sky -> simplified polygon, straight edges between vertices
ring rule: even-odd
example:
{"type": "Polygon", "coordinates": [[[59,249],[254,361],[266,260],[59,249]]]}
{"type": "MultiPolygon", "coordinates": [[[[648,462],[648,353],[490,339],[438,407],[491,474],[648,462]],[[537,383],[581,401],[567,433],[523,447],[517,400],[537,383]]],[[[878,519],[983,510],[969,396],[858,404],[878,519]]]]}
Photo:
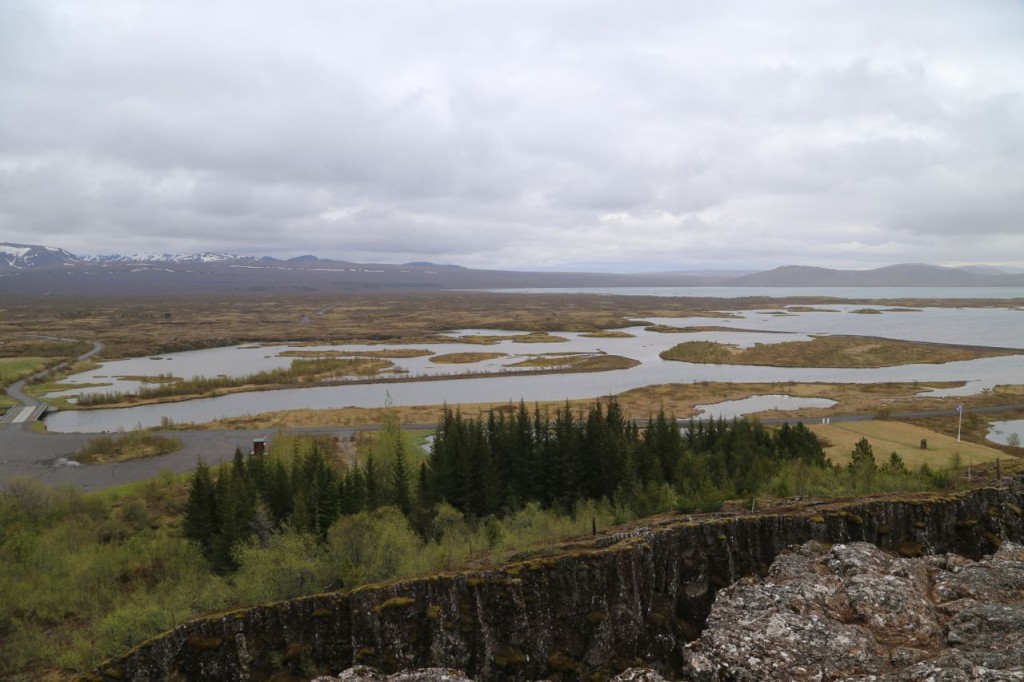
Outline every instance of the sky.
{"type": "Polygon", "coordinates": [[[483,268],[630,272],[699,269],[760,269],[789,264],[858,269],[907,262],[959,265],[980,263],[1024,267],[1024,3],[1019,0],[718,1],[674,0],[274,0],[0,0],[0,241],[57,246],[82,254],[223,252],[288,257],[304,254],[361,262],[431,261],[483,268]]]}

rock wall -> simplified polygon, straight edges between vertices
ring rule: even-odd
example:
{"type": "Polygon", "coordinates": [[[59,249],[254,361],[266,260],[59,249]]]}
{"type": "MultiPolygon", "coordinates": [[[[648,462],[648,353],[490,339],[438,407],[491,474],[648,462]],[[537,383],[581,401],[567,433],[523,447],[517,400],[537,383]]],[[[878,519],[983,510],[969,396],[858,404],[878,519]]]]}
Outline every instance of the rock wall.
{"type": "Polygon", "coordinates": [[[315,595],[199,619],[183,624],[111,661],[87,677],[92,680],[154,680],[173,679],[264,680],[290,673],[310,677],[318,671],[335,672],[360,663],[388,672],[409,668],[446,667],[462,669],[472,679],[605,679],[632,666],[651,666],[673,677],[684,669],[683,645],[701,634],[717,590],[745,576],[765,575],[776,556],[787,546],[813,541],[830,544],[865,541],[904,556],[955,553],[976,559],[995,550],[1003,539],[1024,540],[1024,477],[997,488],[986,488],[949,496],[875,500],[780,515],[747,515],[692,522],[681,516],[678,522],[597,541],[590,549],[512,564],[493,571],[432,577],[341,593],[315,595]]]}

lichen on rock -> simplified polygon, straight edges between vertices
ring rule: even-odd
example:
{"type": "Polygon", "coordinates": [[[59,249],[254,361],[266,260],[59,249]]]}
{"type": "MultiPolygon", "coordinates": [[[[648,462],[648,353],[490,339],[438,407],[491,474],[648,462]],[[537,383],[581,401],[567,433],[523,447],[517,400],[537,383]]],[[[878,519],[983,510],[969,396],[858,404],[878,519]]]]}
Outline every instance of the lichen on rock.
{"type": "MultiPolygon", "coordinates": [[[[404,671],[388,675],[367,666],[357,666],[341,672],[338,676],[323,676],[315,678],[312,682],[474,682],[463,672],[455,669],[439,668],[429,668],[404,671]]],[[[665,678],[657,672],[648,668],[629,668],[607,682],[666,682],[665,678]]]]}
{"type": "Polygon", "coordinates": [[[745,579],[719,592],[701,639],[689,646],[685,676],[699,681],[812,679],[819,680],[999,680],[1024,679],[1024,547],[1006,541],[994,555],[976,562],[953,554],[912,559],[893,556],[868,543],[839,544],[828,549],[811,542],[779,556],[764,581],[745,579]]]}

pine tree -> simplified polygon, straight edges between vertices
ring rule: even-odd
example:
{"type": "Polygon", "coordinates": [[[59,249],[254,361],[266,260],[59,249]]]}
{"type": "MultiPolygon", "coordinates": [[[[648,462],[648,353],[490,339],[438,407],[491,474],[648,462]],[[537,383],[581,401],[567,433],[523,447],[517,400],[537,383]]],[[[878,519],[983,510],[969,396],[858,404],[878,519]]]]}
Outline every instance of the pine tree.
{"type": "Polygon", "coordinates": [[[889,460],[881,468],[884,472],[895,474],[905,474],[909,472],[901,456],[895,451],[891,452],[889,460]]]}
{"type": "Polygon", "coordinates": [[[363,471],[356,463],[348,472],[345,477],[345,495],[342,496],[343,514],[353,514],[367,510],[367,494],[366,479],[363,471]]]}
{"type": "Polygon", "coordinates": [[[404,441],[399,435],[394,444],[394,457],[391,474],[391,502],[400,509],[405,516],[410,516],[412,510],[411,505],[409,486],[411,476],[406,464],[404,441]]]}
{"type": "Polygon", "coordinates": [[[326,535],[327,530],[337,517],[339,512],[339,476],[326,458],[321,447],[315,441],[307,454],[299,457],[297,464],[293,471],[293,487],[296,492],[295,503],[296,515],[301,512],[300,523],[293,522],[296,527],[322,536],[326,535]]]}
{"type": "Polygon", "coordinates": [[[379,475],[372,451],[367,458],[364,475],[366,495],[366,508],[371,511],[381,506],[382,502],[379,475]]]}
{"type": "Polygon", "coordinates": [[[244,475],[237,472],[234,467],[230,471],[221,473],[218,477],[215,488],[217,500],[217,515],[218,531],[212,542],[212,561],[214,569],[220,572],[228,572],[237,569],[238,565],[234,555],[234,549],[240,543],[248,539],[252,532],[251,525],[255,515],[255,499],[246,483],[244,475]]]}
{"type": "Polygon", "coordinates": [[[851,460],[849,466],[850,471],[873,471],[877,466],[870,443],[866,438],[862,438],[856,443],[851,455],[851,460]]]}
{"type": "Polygon", "coordinates": [[[875,475],[877,467],[871,446],[865,437],[856,443],[851,455],[851,459],[848,470],[854,482],[854,486],[859,489],[869,487],[875,475]]]}
{"type": "Polygon", "coordinates": [[[275,457],[266,465],[264,473],[264,481],[261,491],[261,495],[270,513],[275,525],[279,526],[287,520],[293,511],[293,490],[289,473],[280,459],[275,457]]]}
{"type": "Polygon", "coordinates": [[[662,407],[654,420],[650,421],[644,434],[644,441],[652,459],[652,469],[649,474],[650,479],[658,482],[671,480],[673,472],[682,453],[683,441],[675,419],[668,416],[662,407]],[[657,466],[653,467],[655,461],[657,466]]]}
{"type": "Polygon", "coordinates": [[[188,499],[185,510],[184,531],[186,537],[195,540],[199,543],[203,553],[209,560],[212,556],[213,537],[217,534],[218,526],[217,503],[214,482],[209,468],[200,457],[192,477],[188,499]]]}

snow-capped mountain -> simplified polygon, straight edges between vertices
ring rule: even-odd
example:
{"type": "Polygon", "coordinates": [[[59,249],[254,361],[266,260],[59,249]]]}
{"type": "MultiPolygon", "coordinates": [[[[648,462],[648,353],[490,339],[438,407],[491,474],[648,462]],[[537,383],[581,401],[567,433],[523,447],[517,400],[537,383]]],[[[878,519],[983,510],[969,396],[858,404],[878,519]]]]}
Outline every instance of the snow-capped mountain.
{"type": "Polygon", "coordinates": [[[123,255],[116,254],[104,255],[89,255],[81,257],[80,261],[94,263],[148,263],[203,264],[233,262],[242,262],[258,260],[257,257],[208,252],[199,254],[192,254],[166,253],[160,254],[138,253],[123,255]]]}
{"type": "Polygon", "coordinates": [[[0,243],[0,270],[14,269],[18,270],[50,266],[70,265],[80,261],[75,255],[65,250],[53,247],[7,243],[0,243]]]}
{"type": "Polygon", "coordinates": [[[176,253],[166,253],[160,254],[144,253],[77,256],[63,249],[48,246],[7,243],[0,243],[0,270],[26,270],[38,268],[83,265],[127,264],[166,265],[246,264],[262,260],[256,257],[221,253],[180,254],[176,253]]]}

